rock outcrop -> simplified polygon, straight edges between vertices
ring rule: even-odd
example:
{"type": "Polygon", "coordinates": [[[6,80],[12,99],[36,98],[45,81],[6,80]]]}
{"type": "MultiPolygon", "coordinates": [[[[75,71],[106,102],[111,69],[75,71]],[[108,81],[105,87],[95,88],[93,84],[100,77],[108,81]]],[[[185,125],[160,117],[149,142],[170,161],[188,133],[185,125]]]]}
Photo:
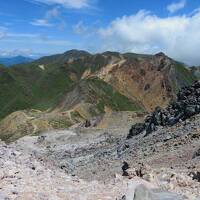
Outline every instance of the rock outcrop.
{"type": "Polygon", "coordinates": [[[128,139],[143,132],[145,132],[145,136],[146,136],[154,131],[155,131],[158,126],[172,126],[180,122],[182,122],[191,117],[195,115],[200,113],[200,81],[196,81],[190,86],[185,87],[181,89],[177,95],[177,99],[169,104],[169,105],[166,109],[162,109],[158,106],[153,113],[147,116],[144,123],[137,124],[133,125],[128,134],[127,139],[128,139]]]}

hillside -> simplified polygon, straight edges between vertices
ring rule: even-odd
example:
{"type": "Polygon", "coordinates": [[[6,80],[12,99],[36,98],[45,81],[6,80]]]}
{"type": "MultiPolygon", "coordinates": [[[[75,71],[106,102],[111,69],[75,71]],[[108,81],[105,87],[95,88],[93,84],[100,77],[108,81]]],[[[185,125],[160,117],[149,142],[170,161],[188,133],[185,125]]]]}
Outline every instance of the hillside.
{"type": "Polygon", "coordinates": [[[93,78],[84,79],[79,82],[74,88],[74,89],[65,95],[63,97],[60,102],[56,105],[56,109],[58,109],[61,111],[69,110],[78,104],[80,104],[84,102],[91,104],[91,106],[96,106],[97,113],[101,113],[106,112],[106,107],[112,109],[110,110],[119,111],[139,111],[143,110],[142,106],[137,103],[139,102],[136,102],[132,101],[125,96],[121,94],[115,89],[110,85],[100,79],[92,77],[93,78]]]}
{"type": "Polygon", "coordinates": [[[190,84],[195,78],[190,71],[185,68],[183,64],[174,61],[161,53],[154,56],[149,55],[127,54],[122,54],[114,52],[107,52],[100,54],[92,55],[84,51],[71,50],[62,54],[45,57],[42,58],[29,64],[16,65],[10,69],[5,69],[1,74],[1,87],[5,90],[11,87],[11,93],[13,97],[5,98],[5,92],[2,98],[1,96],[2,101],[7,102],[6,105],[12,105],[5,108],[5,103],[1,103],[0,105],[3,109],[0,115],[2,117],[13,111],[26,108],[47,109],[53,106],[63,94],[66,91],[70,90],[71,86],[83,79],[87,79],[89,77],[97,77],[111,85],[118,91],[125,96],[143,105],[148,110],[153,110],[158,105],[164,106],[176,93],[181,87],[190,84]],[[21,101],[12,90],[20,92],[23,97],[21,101]],[[12,99],[17,97],[18,101],[12,99]]]}
{"type": "Polygon", "coordinates": [[[83,80],[75,86],[71,91],[66,93],[63,98],[59,101],[57,105],[50,110],[42,112],[38,110],[27,110],[14,112],[3,119],[0,123],[0,139],[8,142],[13,141],[17,139],[26,135],[36,135],[43,131],[58,129],[63,129],[71,126],[79,122],[83,123],[87,120],[100,115],[105,112],[112,111],[127,111],[142,112],[143,108],[136,102],[132,101],[118,92],[111,86],[97,78],[91,78],[89,79],[83,80]]]}
{"type": "MultiPolygon", "coordinates": [[[[101,54],[91,54],[84,51],[72,50],[61,54],[44,57],[31,63],[16,65],[11,68],[0,67],[0,120],[13,112],[23,110],[30,112],[29,110],[34,109],[44,112],[48,122],[52,117],[52,112],[55,118],[60,118],[61,113],[68,111],[78,113],[79,117],[74,120],[68,116],[67,119],[66,127],[73,124],[98,115],[104,113],[115,111],[151,111],[157,106],[165,107],[172,98],[173,100],[181,87],[191,84],[197,77],[181,63],[176,62],[162,53],[154,55],[143,55],[130,53],[122,54],[115,52],[105,52],[101,54]]],[[[64,128],[62,124],[56,128],[64,128]]],[[[40,118],[40,115],[35,118],[40,118]]]]}

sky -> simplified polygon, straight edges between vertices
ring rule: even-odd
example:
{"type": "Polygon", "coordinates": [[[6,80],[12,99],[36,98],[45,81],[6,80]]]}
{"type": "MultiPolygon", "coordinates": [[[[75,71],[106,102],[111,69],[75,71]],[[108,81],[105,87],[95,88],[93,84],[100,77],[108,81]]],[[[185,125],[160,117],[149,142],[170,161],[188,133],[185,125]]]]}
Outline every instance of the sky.
{"type": "Polygon", "coordinates": [[[154,54],[162,51],[169,56],[177,60],[190,65],[200,65],[200,0],[0,0],[0,56],[10,56],[21,55],[33,57],[61,53],[71,49],[77,49],[86,50],[92,53],[107,51],[129,52],[149,54],[154,54]]]}

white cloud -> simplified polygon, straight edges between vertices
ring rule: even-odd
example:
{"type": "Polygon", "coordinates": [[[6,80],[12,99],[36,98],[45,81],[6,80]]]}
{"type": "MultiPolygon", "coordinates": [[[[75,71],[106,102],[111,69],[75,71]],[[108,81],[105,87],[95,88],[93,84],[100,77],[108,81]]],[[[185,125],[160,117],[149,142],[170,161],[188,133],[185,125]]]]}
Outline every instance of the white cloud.
{"type": "Polygon", "coordinates": [[[53,24],[49,23],[50,22],[46,19],[36,19],[38,20],[33,20],[35,21],[31,22],[32,25],[37,26],[50,27],[55,26],[53,24]]]}
{"type": "Polygon", "coordinates": [[[37,38],[41,36],[39,34],[25,33],[14,33],[10,32],[12,33],[7,33],[7,37],[11,37],[22,38],[37,38]]]}
{"type": "Polygon", "coordinates": [[[63,29],[65,27],[65,23],[64,21],[60,16],[60,12],[59,7],[56,7],[52,9],[47,11],[45,14],[44,18],[41,19],[37,19],[29,23],[35,26],[51,27],[58,26],[59,29],[63,29]],[[53,21],[54,23],[51,22],[53,21]],[[58,23],[55,23],[56,22],[58,23]]]}
{"type": "Polygon", "coordinates": [[[173,2],[173,3],[168,5],[167,8],[167,9],[170,13],[174,13],[182,9],[186,6],[186,0],[182,0],[178,2],[173,2]]]}
{"type": "Polygon", "coordinates": [[[11,57],[21,55],[25,56],[29,56],[32,55],[32,50],[30,49],[17,49],[13,50],[0,50],[0,57],[11,57]]]}
{"type": "Polygon", "coordinates": [[[47,11],[45,17],[47,19],[55,18],[59,16],[60,12],[59,13],[59,9],[60,8],[56,7],[52,9],[47,11]]]}
{"type": "Polygon", "coordinates": [[[129,51],[139,53],[155,53],[161,51],[174,58],[181,61],[192,64],[200,64],[200,58],[199,54],[200,50],[200,12],[198,9],[193,15],[187,16],[186,15],[163,18],[157,16],[150,13],[146,11],[139,11],[137,14],[129,16],[125,16],[121,18],[118,18],[112,22],[107,28],[103,28],[98,31],[103,40],[102,43],[102,50],[108,50],[129,51]]]}
{"type": "Polygon", "coordinates": [[[56,4],[61,5],[66,8],[70,8],[77,9],[85,8],[90,6],[90,1],[92,0],[34,0],[34,1],[46,4],[56,4]]]}

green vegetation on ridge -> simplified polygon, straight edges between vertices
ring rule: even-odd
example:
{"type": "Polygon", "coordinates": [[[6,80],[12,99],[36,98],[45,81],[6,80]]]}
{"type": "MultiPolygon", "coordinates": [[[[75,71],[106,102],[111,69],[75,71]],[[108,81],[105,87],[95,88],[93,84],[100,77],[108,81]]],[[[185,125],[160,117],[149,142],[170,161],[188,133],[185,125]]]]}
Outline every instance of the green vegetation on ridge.
{"type": "Polygon", "coordinates": [[[192,74],[190,70],[185,67],[184,66],[182,63],[176,62],[175,69],[177,73],[176,73],[178,77],[177,76],[178,81],[180,81],[186,85],[191,85],[197,78],[192,74]]]}
{"type": "Polygon", "coordinates": [[[115,90],[112,86],[97,78],[91,78],[84,80],[81,84],[83,89],[87,92],[87,96],[88,102],[94,102],[95,99],[96,103],[97,107],[100,112],[104,112],[104,107],[106,106],[116,111],[141,111],[144,109],[136,102],[134,102],[129,99],[115,90]]]}

